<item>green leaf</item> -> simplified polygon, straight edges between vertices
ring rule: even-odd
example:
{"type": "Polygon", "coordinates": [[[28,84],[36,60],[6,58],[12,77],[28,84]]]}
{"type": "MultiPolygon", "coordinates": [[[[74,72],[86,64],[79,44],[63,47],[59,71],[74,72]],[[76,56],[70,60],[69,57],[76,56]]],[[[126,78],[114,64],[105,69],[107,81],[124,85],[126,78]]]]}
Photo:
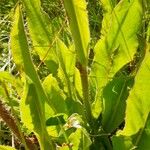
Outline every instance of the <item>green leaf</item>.
{"type": "Polygon", "coordinates": [[[106,132],[110,133],[116,129],[123,121],[125,116],[126,100],[128,98],[129,92],[133,85],[134,78],[133,77],[129,77],[124,75],[119,75],[121,76],[116,77],[105,86],[103,90],[103,103],[104,107],[102,113],[103,116],[102,121],[103,127],[106,132]]]}
{"type": "Polygon", "coordinates": [[[18,52],[20,56],[19,59],[21,59],[23,63],[21,64],[20,64],[24,70],[25,74],[30,78],[35,85],[36,89],[38,92],[38,94],[44,102],[47,102],[52,108],[53,106],[49,103],[51,103],[50,101],[47,97],[47,95],[46,95],[39,78],[35,69],[29,52],[29,48],[26,36],[24,29],[22,16],[21,12],[18,7],[16,10],[16,12],[14,18],[14,24],[11,33],[11,49],[14,53],[15,55],[15,51],[20,51],[20,53],[18,52]]]}
{"type": "Polygon", "coordinates": [[[89,136],[85,129],[81,128],[78,128],[75,132],[70,135],[69,138],[70,142],[73,144],[72,149],[75,150],[80,149],[84,150],[88,150],[91,144],[91,141],[89,136]]]}
{"type": "Polygon", "coordinates": [[[112,9],[111,0],[101,0],[102,5],[104,10],[108,12],[111,11],[112,11],[112,9]]]}
{"type": "Polygon", "coordinates": [[[149,98],[150,94],[149,90],[150,86],[149,80],[150,72],[149,68],[150,66],[150,54],[148,46],[147,49],[145,57],[137,74],[135,78],[135,83],[132,89],[127,102],[126,115],[125,121],[126,121],[125,127],[123,131],[124,134],[130,136],[128,135],[132,135],[138,132],[140,128],[143,128],[148,114],[150,110],[150,103],[149,98]]]}
{"type": "Polygon", "coordinates": [[[79,70],[76,68],[75,69],[74,80],[74,84],[76,91],[76,92],[78,95],[78,97],[83,98],[82,86],[80,74],[79,70]]]}
{"type": "Polygon", "coordinates": [[[0,97],[7,98],[5,91],[1,86],[0,89],[0,97]]]}
{"type": "Polygon", "coordinates": [[[50,25],[50,22],[48,16],[42,9],[40,0],[23,0],[24,6],[25,4],[25,8],[27,15],[27,19],[29,24],[30,34],[31,32],[31,37],[33,40],[33,44],[34,46],[38,46],[42,47],[45,46],[49,46],[51,32],[50,28],[51,29],[49,25],[50,25]]]}
{"type": "Polygon", "coordinates": [[[25,72],[26,82],[24,97],[21,102],[21,114],[23,122],[25,123],[28,128],[33,129],[36,134],[38,134],[38,138],[41,146],[41,149],[48,149],[46,148],[51,147],[53,148],[51,143],[48,138],[45,123],[45,113],[44,106],[45,102],[50,102],[47,97],[45,93],[33,64],[30,56],[28,44],[25,32],[23,23],[22,14],[19,6],[17,6],[16,9],[14,17],[14,22],[13,27],[11,33],[11,48],[13,52],[14,55],[18,55],[18,57],[23,63],[19,65],[21,65],[25,72]],[[28,117],[32,117],[28,120],[25,114],[28,113],[28,117]],[[17,53],[14,52],[18,51],[17,52],[17,53]]]}
{"type": "Polygon", "coordinates": [[[62,41],[58,39],[56,43],[57,56],[59,64],[58,75],[59,79],[60,78],[63,85],[68,96],[71,97],[72,97],[72,93],[73,93],[72,89],[73,77],[75,70],[75,62],[76,56],[72,46],[70,49],[66,47],[66,46],[62,41]]]}
{"type": "Polygon", "coordinates": [[[116,3],[116,0],[101,0],[102,5],[105,12],[106,10],[107,14],[109,11],[111,13],[116,3]]]}
{"type": "Polygon", "coordinates": [[[17,97],[22,96],[22,92],[23,88],[21,87],[23,87],[23,83],[19,78],[15,77],[10,73],[5,71],[1,71],[0,74],[0,97],[1,97],[3,101],[7,102],[8,105],[13,106],[17,106],[18,108],[19,101],[18,103],[18,98],[15,97],[17,96],[13,94],[11,96],[11,103],[10,101],[7,94],[7,91],[9,95],[9,93],[13,93],[16,92],[18,96],[17,97]]]}
{"type": "Polygon", "coordinates": [[[88,53],[88,48],[90,40],[90,35],[88,19],[86,7],[86,1],[84,0],[64,0],[64,5],[67,12],[71,30],[77,53],[77,58],[80,63],[84,65],[88,64],[87,63],[88,53]]]}
{"type": "Polygon", "coordinates": [[[112,140],[113,142],[113,150],[121,150],[119,149],[124,150],[131,150],[134,146],[132,142],[132,138],[131,137],[117,136],[113,136],[112,140]]]}
{"type": "Polygon", "coordinates": [[[27,20],[28,24],[29,32],[32,42],[34,50],[37,52],[40,57],[41,60],[45,59],[44,60],[44,61],[49,69],[52,73],[56,74],[58,67],[58,65],[56,59],[55,51],[52,43],[54,42],[52,38],[53,37],[52,34],[50,21],[47,14],[42,10],[41,4],[40,0],[23,0],[23,2],[25,6],[27,20]]]}
{"type": "Polygon", "coordinates": [[[22,114],[22,116],[21,116],[24,123],[30,130],[33,130],[37,132],[38,133],[40,133],[41,128],[43,128],[44,116],[44,112],[43,101],[40,101],[37,94],[35,86],[31,80],[29,78],[26,82],[24,93],[24,97],[23,95],[21,102],[21,107],[20,107],[22,114]],[[24,112],[26,113],[23,113],[24,112]],[[27,116],[29,117],[26,117],[27,116]]]}
{"type": "Polygon", "coordinates": [[[126,64],[119,72],[117,72],[113,79],[104,87],[103,92],[103,103],[104,105],[102,117],[102,121],[103,127],[106,132],[110,133],[114,131],[118,128],[119,125],[123,126],[124,125],[120,123],[123,123],[125,116],[126,105],[130,90],[132,90],[135,81],[134,80],[136,74],[144,57],[145,41],[144,41],[141,39],[140,45],[138,49],[138,53],[135,55],[137,56],[130,64],[126,64]],[[136,61],[136,67],[134,64],[136,61]],[[128,70],[131,69],[130,71],[128,70]],[[131,63],[131,67],[130,65],[131,63]],[[132,70],[131,68],[132,66],[132,70]]]}
{"type": "Polygon", "coordinates": [[[67,113],[67,108],[65,102],[66,97],[62,90],[59,87],[57,80],[51,75],[50,75],[46,77],[43,83],[43,86],[46,93],[48,97],[51,101],[52,105],[55,107],[55,111],[58,113],[67,113]]]}
{"type": "MultiPolygon", "coordinates": [[[[126,113],[125,120],[125,126],[123,130],[123,131],[118,132],[117,136],[114,138],[119,138],[115,140],[120,140],[120,137],[122,138],[130,137],[128,138],[132,137],[132,145],[138,149],[142,150],[146,149],[150,146],[148,142],[150,139],[150,131],[149,127],[150,117],[149,115],[150,111],[150,103],[149,98],[150,94],[149,90],[150,86],[149,80],[150,74],[150,57],[149,46],[147,46],[146,50],[146,54],[144,59],[139,69],[135,78],[135,83],[130,93],[129,97],[127,101],[126,113]]],[[[122,141],[121,144],[124,145],[125,141],[126,140],[121,140],[122,141]]]]}
{"type": "Polygon", "coordinates": [[[68,97],[66,100],[67,109],[70,116],[71,115],[74,113],[76,113],[80,115],[85,119],[86,118],[84,112],[83,106],[81,102],[77,101],[75,101],[75,100],[68,97]]]}
{"type": "Polygon", "coordinates": [[[147,36],[147,41],[150,41],[150,21],[148,25],[147,36]]]}
{"type": "Polygon", "coordinates": [[[46,121],[46,126],[50,126],[54,125],[65,124],[65,121],[62,114],[59,115],[55,116],[54,116],[50,118],[46,121]]]}
{"type": "Polygon", "coordinates": [[[101,34],[103,35],[107,34],[107,33],[109,30],[111,24],[110,20],[113,18],[111,18],[113,10],[116,5],[117,1],[116,3],[116,0],[101,0],[102,6],[104,11],[103,14],[104,18],[103,16],[102,25],[101,34]]]}
{"type": "Polygon", "coordinates": [[[65,75],[66,76],[68,76],[68,78],[72,76],[73,76],[75,68],[75,57],[76,59],[75,54],[75,53],[71,48],[71,50],[67,48],[65,44],[60,40],[58,39],[56,43],[57,49],[56,47],[57,52],[58,60],[60,64],[61,68],[65,75]]]}
{"type": "Polygon", "coordinates": [[[21,114],[21,118],[23,122],[29,130],[34,131],[34,132],[37,136],[38,139],[40,143],[41,149],[45,149],[49,147],[49,145],[52,149],[53,147],[51,143],[48,138],[48,134],[46,130],[45,119],[44,103],[41,98],[38,94],[36,90],[35,84],[29,79],[26,79],[26,83],[24,92],[24,96],[22,97],[20,106],[21,114]]]}
{"type": "Polygon", "coordinates": [[[111,15],[111,18],[108,32],[103,35],[96,45],[94,50],[95,54],[94,62],[92,70],[92,76],[95,76],[97,80],[97,83],[99,83],[99,88],[102,88],[117,71],[127,63],[131,61],[135,53],[138,46],[137,34],[140,29],[141,25],[140,24],[142,20],[142,6],[141,1],[131,0],[130,1],[124,0],[119,3],[114,9],[111,15]]]}
{"type": "Polygon", "coordinates": [[[5,82],[5,81],[12,84],[13,82],[14,84],[14,79],[16,82],[16,78],[13,76],[8,72],[4,71],[0,71],[0,82],[5,82]]]}
{"type": "Polygon", "coordinates": [[[144,150],[149,149],[150,145],[149,140],[150,142],[150,113],[148,117],[147,118],[147,119],[144,129],[139,131],[139,133],[137,134],[135,139],[133,139],[134,144],[136,148],[140,150],[144,150]]]}
{"type": "MultiPolygon", "coordinates": [[[[95,56],[94,59],[93,64],[90,75],[92,80],[95,80],[96,90],[99,96],[99,101],[102,101],[101,94],[102,96],[102,91],[104,87],[123,66],[132,60],[136,51],[138,47],[138,42],[137,35],[141,27],[142,18],[143,14],[142,9],[142,2],[139,0],[122,0],[124,1],[120,1],[112,11],[112,13],[108,13],[103,19],[105,22],[105,18],[107,23],[106,25],[104,22],[102,29],[102,33],[101,38],[97,43],[94,49],[95,56]]],[[[101,110],[100,108],[99,112],[99,114],[101,110]]]]}
{"type": "Polygon", "coordinates": [[[0,149],[3,150],[16,150],[16,149],[9,146],[4,146],[0,145],[0,149]]]}
{"type": "Polygon", "coordinates": [[[98,83],[96,83],[95,78],[94,80],[91,76],[90,78],[90,83],[89,81],[90,85],[90,96],[92,101],[93,99],[92,104],[92,108],[91,106],[92,110],[92,113],[93,117],[97,119],[102,111],[102,107],[103,105],[101,99],[100,101],[101,97],[101,92],[97,90],[99,89],[96,87],[98,87],[98,83]]]}
{"type": "Polygon", "coordinates": [[[150,146],[150,142],[149,144],[150,138],[150,114],[147,118],[145,125],[143,129],[140,129],[138,133],[132,136],[128,136],[122,135],[118,133],[117,136],[113,136],[112,140],[113,142],[113,146],[114,150],[122,149],[123,150],[135,149],[142,150],[148,150],[150,146]]]}
{"type": "Polygon", "coordinates": [[[92,113],[93,117],[97,119],[102,111],[102,101],[100,101],[100,94],[98,92],[95,94],[95,98],[93,103],[92,104],[92,113]]]}
{"type": "Polygon", "coordinates": [[[22,87],[22,81],[15,77],[11,74],[10,73],[5,71],[1,71],[0,74],[0,83],[9,83],[10,84],[17,89],[18,93],[22,87]]]}

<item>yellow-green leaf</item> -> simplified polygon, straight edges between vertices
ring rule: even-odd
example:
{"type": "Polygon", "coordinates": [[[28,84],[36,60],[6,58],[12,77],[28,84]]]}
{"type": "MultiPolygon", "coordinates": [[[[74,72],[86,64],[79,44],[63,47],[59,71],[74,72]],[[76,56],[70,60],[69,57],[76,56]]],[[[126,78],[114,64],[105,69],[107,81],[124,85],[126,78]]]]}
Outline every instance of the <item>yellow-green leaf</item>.
{"type": "Polygon", "coordinates": [[[4,146],[0,145],[0,150],[17,150],[15,148],[8,146],[4,146]]]}
{"type": "Polygon", "coordinates": [[[110,23],[107,33],[101,37],[101,38],[96,45],[94,51],[95,51],[94,66],[93,64],[92,76],[96,77],[98,83],[100,84],[99,87],[103,87],[116,72],[127,63],[131,61],[132,60],[138,46],[137,34],[139,31],[141,26],[140,24],[142,20],[142,14],[143,16],[142,9],[142,4],[140,0],[134,0],[126,1],[128,0],[124,0],[119,3],[118,3],[111,14],[110,15],[111,19],[110,20],[109,19],[110,23]]]}
{"type": "Polygon", "coordinates": [[[28,25],[29,32],[32,42],[34,50],[37,52],[41,60],[45,62],[50,72],[55,73],[57,72],[58,65],[56,59],[55,50],[52,48],[54,48],[52,44],[54,44],[55,38],[53,38],[52,34],[50,21],[48,15],[42,9],[40,0],[23,0],[23,4],[25,5],[26,14],[28,25]]]}
{"type": "Polygon", "coordinates": [[[11,48],[14,53],[13,52],[13,56],[18,55],[21,60],[19,63],[22,67],[25,73],[26,81],[26,89],[24,93],[24,97],[21,102],[21,112],[22,120],[26,125],[28,128],[32,129],[36,133],[40,143],[41,147],[41,149],[47,149],[48,147],[52,147],[51,142],[47,135],[48,135],[47,131],[46,130],[45,119],[45,115],[44,106],[45,102],[50,102],[46,95],[39,79],[36,71],[33,64],[30,56],[28,43],[24,29],[22,13],[21,12],[20,6],[17,6],[15,12],[14,19],[15,17],[14,22],[11,33],[11,48]],[[26,114],[26,111],[30,114],[27,118],[26,114]],[[17,53],[14,52],[18,51],[17,52],[17,53]]]}
{"type": "Polygon", "coordinates": [[[88,17],[86,7],[86,1],[84,0],[64,0],[64,5],[67,12],[71,30],[74,42],[75,42],[75,46],[77,53],[77,57],[78,61],[85,65],[87,64],[88,54],[88,48],[90,40],[90,33],[89,28],[88,17]]]}
{"type": "Polygon", "coordinates": [[[125,122],[125,126],[123,130],[124,131],[118,131],[117,136],[114,137],[114,143],[115,147],[124,147],[125,150],[130,146],[132,149],[135,148],[141,150],[148,150],[150,146],[149,142],[150,138],[150,103],[149,99],[150,95],[149,88],[150,90],[150,79],[149,81],[150,73],[150,51],[149,53],[150,47],[148,46],[147,46],[145,58],[144,58],[135,78],[135,82],[133,87],[130,93],[129,97],[127,101],[126,111],[125,122]]]}

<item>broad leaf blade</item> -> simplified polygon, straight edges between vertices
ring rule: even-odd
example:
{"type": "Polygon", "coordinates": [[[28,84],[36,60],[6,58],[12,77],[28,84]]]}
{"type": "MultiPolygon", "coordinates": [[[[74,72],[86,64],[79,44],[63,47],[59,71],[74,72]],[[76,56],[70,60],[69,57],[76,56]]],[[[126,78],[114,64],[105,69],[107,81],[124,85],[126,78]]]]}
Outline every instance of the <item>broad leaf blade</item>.
{"type": "Polygon", "coordinates": [[[150,56],[149,49],[147,46],[147,51],[145,57],[137,74],[135,78],[135,83],[133,88],[128,99],[127,103],[126,116],[125,120],[126,122],[125,127],[123,131],[124,134],[129,136],[134,134],[138,132],[139,130],[139,129],[143,128],[148,114],[150,110],[150,103],[149,98],[150,94],[149,90],[150,86],[150,79],[149,81],[150,73],[150,69],[149,71],[150,65],[150,56]]]}
{"type": "Polygon", "coordinates": [[[117,1],[115,0],[101,0],[102,6],[104,11],[103,14],[102,27],[101,31],[101,35],[104,35],[108,33],[106,32],[108,32],[111,25],[111,21],[110,21],[112,18],[112,14],[113,10],[115,7],[117,3],[117,1]]]}
{"type": "Polygon", "coordinates": [[[69,97],[72,97],[72,93],[73,93],[72,89],[73,77],[75,70],[75,59],[76,59],[74,50],[72,50],[73,48],[72,46],[70,49],[66,47],[66,46],[62,41],[58,39],[56,43],[57,56],[59,64],[58,75],[61,80],[62,83],[64,87],[65,92],[66,92],[69,97]]]}
{"type": "MultiPolygon", "coordinates": [[[[29,52],[29,48],[26,36],[24,29],[22,17],[22,15],[19,9],[17,7],[16,12],[14,18],[14,24],[11,33],[11,48],[14,55],[13,57],[15,57],[15,52],[18,51],[19,55],[17,56],[23,63],[20,64],[24,70],[25,74],[30,78],[35,85],[38,91],[38,93],[43,100],[44,101],[49,103],[50,105],[50,102],[45,93],[39,78],[35,69],[29,52]]],[[[51,107],[53,107],[52,104],[51,107]]]]}
{"type": "Polygon", "coordinates": [[[0,145],[0,149],[3,150],[16,150],[16,149],[9,146],[4,146],[0,145]]]}
{"type": "Polygon", "coordinates": [[[65,8],[67,12],[71,30],[75,44],[76,49],[77,51],[77,55],[78,61],[85,65],[87,64],[88,51],[88,47],[90,40],[90,35],[88,19],[86,7],[86,1],[84,0],[64,0],[64,2],[65,8]]]}
{"type": "Polygon", "coordinates": [[[26,124],[28,128],[32,128],[37,135],[38,133],[38,138],[40,142],[41,146],[41,149],[47,149],[47,148],[52,146],[47,136],[47,133],[45,125],[45,118],[44,103],[49,100],[48,99],[45,93],[38,77],[35,69],[30,56],[28,44],[25,32],[23,23],[22,14],[19,6],[17,6],[16,9],[14,17],[14,22],[13,27],[11,33],[11,48],[13,52],[14,55],[20,54],[18,56],[23,63],[21,64],[20,64],[24,70],[26,75],[27,89],[25,93],[25,97],[22,101],[21,104],[22,102],[23,111],[21,108],[22,118],[23,122],[26,123],[26,124]],[[27,117],[32,117],[30,118],[30,122],[27,122],[26,111],[30,113],[31,114],[27,117]],[[34,110],[33,108],[36,103],[38,109],[34,110]],[[37,118],[40,121],[36,122],[37,118]],[[38,112],[39,116],[36,115],[38,112]],[[30,93],[30,96],[27,94],[30,93]],[[33,96],[35,96],[35,100],[34,98],[33,96]],[[14,52],[18,51],[17,52],[17,53],[14,52]]]}
{"type": "Polygon", "coordinates": [[[34,50],[37,52],[40,57],[41,60],[45,62],[50,71],[55,74],[57,71],[58,66],[55,55],[55,52],[53,48],[52,41],[56,39],[52,39],[52,33],[51,28],[50,21],[47,14],[42,10],[41,4],[40,0],[23,0],[23,2],[25,6],[27,20],[28,24],[29,32],[32,42],[34,50]]]}
{"type": "Polygon", "coordinates": [[[91,146],[91,141],[89,136],[85,129],[83,128],[78,128],[76,131],[69,136],[69,140],[70,140],[72,144],[73,142],[73,145],[72,150],[82,149],[83,150],[89,150],[90,144],[91,146]]]}
{"type": "Polygon", "coordinates": [[[95,76],[97,80],[97,83],[99,83],[99,87],[101,88],[107,83],[110,78],[112,78],[115,73],[122,67],[127,63],[131,61],[135,53],[138,46],[137,34],[140,28],[140,23],[142,20],[142,5],[140,1],[133,0],[129,1],[123,0],[125,1],[122,1],[116,6],[111,15],[111,25],[110,23],[108,32],[103,35],[96,45],[94,51],[95,51],[95,55],[94,62],[92,70],[92,76],[95,76]]]}
{"type": "Polygon", "coordinates": [[[60,89],[57,81],[52,75],[50,75],[46,77],[43,83],[43,85],[44,89],[47,94],[47,95],[49,98],[50,100],[51,98],[51,102],[56,109],[55,109],[57,113],[67,113],[67,110],[65,102],[66,97],[64,93],[63,94],[63,90],[60,89]]]}
{"type": "Polygon", "coordinates": [[[110,133],[116,129],[123,121],[125,116],[126,100],[128,98],[130,89],[132,88],[133,84],[133,77],[129,77],[124,75],[119,75],[121,76],[116,77],[105,86],[103,92],[103,102],[104,106],[102,114],[103,114],[103,118],[102,121],[103,127],[106,132],[110,133]]]}
{"type": "Polygon", "coordinates": [[[119,149],[124,150],[129,150],[133,148],[134,146],[132,142],[132,138],[131,137],[117,136],[113,136],[112,140],[113,142],[113,150],[121,150],[119,149]]]}
{"type": "Polygon", "coordinates": [[[41,107],[43,102],[39,100],[36,90],[35,86],[31,80],[29,79],[28,78],[25,86],[24,95],[22,98],[21,106],[20,108],[22,116],[21,116],[25,125],[31,130],[33,130],[37,132],[38,133],[40,133],[41,128],[43,127],[44,117],[43,118],[44,114],[43,115],[44,111],[44,107],[41,107]],[[24,112],[26,113],[23,113],[24,112]]]}
{"type": "Polygon", "coordinates": [[[66,77],[67,78],[72,77],[74,75],[75,65],[75,57],[76,59],[75,54],[76,53],[72,50],[68,49],[66,45],[60,40],[58,39],[56,43],[57,56],[60,66],[66,77]]]}
{"type": "Polygon", "coordinates": [[[103,126],[107,132],[111,132],[114,130],[116,130],[119,125],[124,121],[126,105],[126,102],[130,93],[129,93],[132,88],[134,84],[134,79],[142,61],[145,55],[145,50],[144,52],[145,46],[145,41],[139,38],[139,48],[138,48],[136,56],[133,61],[127,64],[121,69],[116,74],[112,80],[104,87],[103,92],[103,101],[104,107],[103,112],[103,116],[102,123],[103,121],[103,126]]]}
{"type": "Polygon", "coordinates": [[[117,136],[113,136],[112,140],[113,142],[113,146],[114,150],[122,149],[123,150],[135,149],[142,150],[148,150],[150,146],[150,142],[149,144],[150,138],[150,114],[147,118],[144,128],[142,129],[136,134],[132,136],[128,136],[120,135],[118,132],[117,136]]]}
{"type": "Polygon", "coordinates": [[[144,59],[139,69],[135,78],[135,83],[132,89],[127,102],[126,113],[125,122],[125,126],[123,130],[123,131],[118,132],[117,136],[113,138],[117,141],[120,141],[120,146],[121,145],[125,147],[130,146],[125,144],[125,140],[131,138],[130,143],[131,144],[132,142],[132,146],[141,150],[148,149],[149,145],[150,146],[148,141],[150,140],[150,132],[149,125],[150,119],[149,115],[150,111],[150,103],[149,98],[150,94],[149,89],[150,84],[149,82],[150,72],[149,67],[150,69],[150,56],[149,47],[147,47],[146,54],[144,59]],[[122,137],[124,140],[120,140],[122,137]]]}
{"type": "Polygon", "coordinates": [[[113,9],[117,3],[117,0],[101,0],[102,5],[105,12],[106,11],[107,13],[111,13],[113,9]]]}
{"type": "Polygon", "coordinates": [[[105,17],[104,15],[104,20],[106,19],[108,23],[103,25],[102,31],[103,31],[101,38],[96,45],[94,49],[95,57],[94,56],[94,61],[91,72],[91,78],[95,79],[95,81],[96,89],[99,94],[99,100],[102,101],[102,97],[101,99],[103,89],[107,84],[113,77],[121,68],[132,60],[134,55],[135,54],[138,47],[137,33],[138,33],[141,27],[140,22],[141,24],[143,12],[142,11],[142,2],[139,0],[132,0],[128,1],[126,0],[122,0],[124,1],[120,1],[112,11],[112,13],[108,13],[105,17]]]}

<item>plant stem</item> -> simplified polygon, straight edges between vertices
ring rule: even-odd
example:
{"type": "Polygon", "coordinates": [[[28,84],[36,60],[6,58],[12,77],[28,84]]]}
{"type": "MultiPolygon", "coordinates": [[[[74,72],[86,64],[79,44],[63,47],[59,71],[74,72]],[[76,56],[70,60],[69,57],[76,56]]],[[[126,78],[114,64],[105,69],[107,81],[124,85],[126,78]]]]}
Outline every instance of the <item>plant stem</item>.
{"type": "Polygon", "coordinates": [[[92,123],[93,125],[92,121],[93,123],[92,119],[93,121],[92,116],[91,107],[89,99],[89,89],[88,76],[88,72],[86,66],[82,66],[79,62],[77,65],[77,67],[79,70],[81,78],[82,86],[83,97],[83,101],[84,109],[87,121],[91,127],[92,125],[93,127],[92,123]]]}
{"type": "MultiPolygon", "coordinates": [[[[4,119],[3,120],[11,130],[16,136],[18,139],[22,139],[22,137],[19,130],[15,119],[10,113],[7,109],[6,107],[2,102],[2,100],[0,100],[0,118],[4,119]]],[[[32,141],[31,142],[29,138],[24,136],[25,141],[29,149],[35,150],[35,147],[32,141]]]]}

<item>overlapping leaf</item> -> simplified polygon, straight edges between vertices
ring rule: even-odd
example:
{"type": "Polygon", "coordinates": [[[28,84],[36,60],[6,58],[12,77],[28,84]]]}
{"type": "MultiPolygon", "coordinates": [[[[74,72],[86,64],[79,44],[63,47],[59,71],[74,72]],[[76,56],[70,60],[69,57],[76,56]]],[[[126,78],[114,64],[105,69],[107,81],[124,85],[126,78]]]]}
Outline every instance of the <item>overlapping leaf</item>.
{"type": "Polygon", "coordinates": [[[40,0],[23,0],[23,2],[25,6],[26,13],[29,31],[29,32],[33,46],[35,50],[38,54],[39,55],[41,60],[45,60],[44,61],[49,69],[52,73],[56,73],[57,72],[58,64],[57,65],[55,54],[52,43],[54,42],[55,38],[52,35],[51,27],[50,25],[50,21],[47,14],[42,10],[40,0]],[[51,38],[53,37],[53,39],[51,38]]]}
{"type": "Polygon", "coordinates": [[[144,128],[140,130],[137,134],[130,136],[120,135],[119,132],[117,136],[113,136],[112,140],[113,142],[113,149],[116,150],[120,149],[125,150],[133,149],[144,150],[148,150],[150,146],[149,139],[150,141],[150,117],[148,116],[146,120],[144,128]]]}
{"type": "MultiPolygon", "coordinates": [[[[11,74],[10,73],[5,71],[1,71],[0,74],[0,98],[1,96],[4,100],[8,100],[8,98],[6,94],[6,88],[8,92],[9,91],[12,91],[12,87],[13,87],[15,92],[15,89],[17,93],[20,97],[22,94],[22,88],[23,84],[22,81],[17,78],[16,78],[11,74]]],[[[15,104],[18,104],[15,102],[14,100],[15,104]]]]}
{"type": "Polygon", "coordinates": [[[38,77],[30,56],[28,44],[26,36],[24,29],[23,21],[21,11],[19,7],[20,6],[17,6],[14,17],[14,22],[13,27],[11,33],[11,48],[13,52],[15,58],[16,57],[15,55],[19,54],[18,56],[21,61],[19,62],[24,62],[21,65],[26,75],[25,74],[26,80],[26,87],[24,95],[24,97],[21,102],[21,112],[22,120],[26,125],[26,126],[34,131],[38,136],[41,145],[41,149],[46,149],[50,146],[52,146],[47,136],[47,132],[45,126],[45,117],[44,104],[47,100],[48,103],[48,99],[45,93],[38,77]],[[26,112],[28,112],[28,117],[26,116],[26,112]],[[18,51],[17,52],[17,53],[14,52],[18,51]]]}
{"type": "Polygon", "coordinates": [[[125,116],[126,100],[128,98],[129,92],[133,85],[133,77],[129,77],[124,75],[120,75],[119,77],[115,77],[108,85],[107,84],[103,91],[103,101],[104,105],[103,112],[103,118],[102,122],[104,130],[109,133],[113,131],[122,123],[125,116]]]}
{"type": "Polygon", "coordinates": [[[16,149],[8,146],[4,146],[0,145],[0,149],[3,150],[16,150],[16,149]]]}
{"type": "Polygon", "coordinates": [[[88,150],[91,144],[91,141],[88,134],[87,134],[86,130],[82,128],[78,128],[76,131],[69,136],[69,140],[73,143],[73,147],[72,148],[73,150],[77,150],[79,147],[83,150],[88,150]]]}
{"type": "Polygon", "coordinates": [[[13,86],[19,91],[20,91],[21,86],[22,88],[22,84],[21,80],[20,80],[16,78],[8,72],[4,71],[0,72],[0,84],[3,83],[9,83],[13,86]]]}
{"type": "MultiPolygon", "coordinates": [[[[125,138],[127,137],[128,141],[133,145],[131,146],[136,147],[139,149],[148,149],[149,145],[147,141],[150,139],[149,128],[149,122],[150,104],[149,97],[150,95],[149,90],[150,86],[149,88],[150,82],[149,84],[150,69],[149,71],[150,65],[150,58],[149,47],[147,47],[146,53],[145,57],[137,74],[135,79],[135,83],[133,88],[128,99],[127,104],[125,122],[125,126],[122,132],[119,132],[117,136],[115,137],[115,141],[120,141],[121,145],[124,145],[125,147],[130,146],[127,144],[126,146],[125,140],[121,140],[121,138],[127,139],[125,138]],[[130,141],[129,139],[130,137],[130,141]]],[[[116,146],[120,146],[118,145],[116,144],[116,146]]]]}
{"type": "MultiPolygon", "coordinates": [[[[137,49],[138,45],[137,35],[141,27],[142,15],[142,1],[140,0],[123,0],[118,3],[114,9],[112,9],[112,13],[108,13],[104,18],[104,22],[105,21],[105,17],[108,23],[103,25],[101,38],[96,45],[94,49],[95,54],[94,63],[92,68],[91,77],[96,79],[95,83],[97,87],[97,91],[101,93],[104,86],[113,78],[114,74],[126,64],[132,60],[135,53],[137,49]]],[[[101,100],[101,94],[99,94],[99,100],[101,100]]]]}
{"type": "Polygon", "coordinates": [[[75,53],[72,49],[74,48],[72,46],[70,51],[69,47],[68,49],[66,46],[62,41],[58,39],[56,43],[57,56],[59,64],[58,75],[61,80],[62,84],[63,83],[65,91],[67,91],[69,97],[72,97],[72,87],[73,77],[75,70],[75,61],[76,57],[75,53]]]}
{"type": "Polygon", "coordinates": [[[70,24],[71,32],[74,40],[77,53],[77,55],[78,61],[84,65],[88,64],[87,63],[88,52],[88,48],[90,40],[90,35],[88,19],[86,7],[86,1],[84,0],[64,0],[65,9],[66,9],[68,16],[68,17],[70,24]]]}
{"type": "Polygon", "coordinates": [[[55,109],[57,113],[67,113],[67,110],[65,102],[66,97],[64,93],[63,94],[63,90],[60,89],[57,81],[52,75],[50,75],[46,77],[43,83],[43,85],[44,89],[48,96],[51,101],[56,109],[55,109]]]}
{"type": "Polygon", "coordinates": [[[105,35],[102,35],[102,37],[98,42],[95,47],[95,56],[93,70],[92,76],[96,75],[97,81],[100,84],[99,87],[103,87],[109,79],[110,78],[122,67],[127,63],[131,61],[135,53],[138,46],[137,35],[138,32],[140,28],[140,23],[142,20],[142,6],[141,1],[132,0],[130,1],[124,0],[119,3],[114,9],[110,17],[111,17],[110,23],[108,31],[105,35]],[[136,19],[131,19],[134,18],[136,19]]]}
{"type": "Polygon", "coordinates": [[[56,43],[56,47],[58,59],[60,66],[66,77],[67,75],[68,77],[68,78],[74,75],[75,65],[75,57],[76,59],[75,55],[76,56],[74,51],[72,49],[74,48],[70,47],[72,48],[71,50],[67,48],[65,44],[60,40],[58,39],[56,43]]]}

